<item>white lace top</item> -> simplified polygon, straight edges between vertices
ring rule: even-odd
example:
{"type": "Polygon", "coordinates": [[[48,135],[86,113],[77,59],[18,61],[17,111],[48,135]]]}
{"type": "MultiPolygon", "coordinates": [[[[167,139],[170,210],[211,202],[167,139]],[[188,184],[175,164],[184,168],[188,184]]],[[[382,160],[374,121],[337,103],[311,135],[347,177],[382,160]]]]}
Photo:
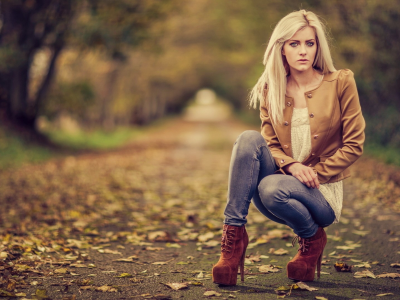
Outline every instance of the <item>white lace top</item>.
{"type": "MultiPolygon", "coordinates": [[[[311,136],[310,131],[308,110],[306,106],[306,108],[294,108],[292,117],[291,136],[293,158],[301,163],[306,157],[308,157],[311,151],[311,136]]],[[[335,213],[336,217],[334,223],[338,223],[341,214],[343,199],[343,182],[341,181],[331,183],[321,184],[319,189],[328,203],[329,203],[335,213]]]]}

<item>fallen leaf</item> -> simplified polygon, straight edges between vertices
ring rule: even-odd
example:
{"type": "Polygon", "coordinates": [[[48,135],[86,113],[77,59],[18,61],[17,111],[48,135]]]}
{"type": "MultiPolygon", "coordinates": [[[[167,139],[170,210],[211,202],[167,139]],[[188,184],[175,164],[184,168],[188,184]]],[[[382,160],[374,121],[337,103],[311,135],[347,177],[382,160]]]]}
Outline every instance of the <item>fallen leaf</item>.
{"type": "Polygon", "coordinates": [[[88,266],[84,264],[76,263],[78,264],[71,264],[70,267],[82,268],[86,268],[88,266]]]}
{"type": "Polygon", "coordinates": [[[188,283],[162,283],[165,285],[174,290],[178,290],[185,289],[188,287],[188,283]]]}
{"type": "Polygon", "coordinates": [[[384,293],[376,295],[378,297],[386,296],[395,295],[392,293],[384,293]]]}
{"type": "Polygon", "coordinates": [[[400,276],[400,274],[398,273],[386,273],[378,275],[375,277],[380,278],[399,278],[400,276]]]}
{"type": "Polygon", "coordinates": [[[109,249],[98,249],[98,252],[105,254],[111,254],[122,255],[122,253],[118,251],[114,250],[116,251],[109,249]]]}
{"type": "Polygon", "coordinates": [[[212,248],[220,245],[220,242],[219,241],[211,240],[210,241],[202,243],[201,245],[202,247],[207,249],[208,248],[212,248]]]}
{"type": "Polygon", "coordinates": [[[376,277],[371,271],[367,270],[359,272],[356,272],[354,273],[354,277],[357,278],[368,278],[368,277],[372,278],[376,278],[376,277]]]}
{"type": "Polygon", "coordinates": [[[104,286],[96,287],[95,290],[103,292],[117,292],[117,289],[111,286],[106,285],[102,285],[104,286]]]}
{"type": "Polygon", "coordinates": [[[400,268],[400,263],[394,263],[390,264],[390,267],[399,268],[400,268]]]}
{"type": "Polygon", "coordinates": [[[338,263],[337,261],[334,265],[335,268],[337,272],[351,272],[352,268],[351,264],[350,266],[345,263],[338,263]]]}
{"type": "Polygon", "coordinates": [[[256,255],[250,255],[250,257],[248,259],[249,261],[254,262],[259,262],[261,261],[260,257],[261,255],[257,253],[256,255]]]}
{"type": "Polygon", "coordinates": [[[132,255],[134,256],[131,256],[127,258],[122,258],[114,260],[114,261],[119,262],[129,262],[131,263],[136,261],[137,259],[138,261],[138,257],[136,255],[132,255]]]}
{"type": "Polygon", "coordinates": [[[357,235],[364,236],[365,236],[371,232],[369,231],[362,231],[358,230],[354,230],[351,232],[357,235]]]}
{"type": "Polygon", "coordinates": [[[171,248],[181,248],[181,246],[179,244],[175,243],[166,243],[166,247],[171,248]]]}
{"type": "Polygon", "coordinates": [[[115,277],[120,278],[128,278],[133,277],[133,275],[129,273],[122,273],[119,275],[115,277]]]}
{"type": "Polygon", "coordinates": [[[201,242],[205,242],[210,240],[214,238],[214,236],[215,236],[213,232],[208,232],[204,234],[198,236],[198,241],[201,242]]]}
{"type": "Polygon", "coordinates": [[[159,251],[165,249],[161,247],[154,247],[148,246],[150,247],[146,247],[145,250],[150,251],[159,251]]]}
{"type": "Polygon", "coordinates": [[[358,267],[363,268],[361,267],[366,268],[371,268],[371,265],[367,262],[363,262],[363,263],[355,265],[354,266],[354,267],[358,267]]]}
{"type": "Polygon", "coordinates": [[[300,281],[301,282],[297,282],[296,284],[299,288],[303,290],[314,291],[319,290],[316,288],[311,287],[300,281]]]}
{"type": "Polygon", "coordinates": [[[320,300],[327,300],[329,299],[321,296],[316,296],[315,299],[320,300]]]}
{"type": "Polygon", "coordinates": [[[64,268],[58,268],[60,269],[56,269],[55,268],[54,273],[59,274],[66,274],[68,271],[68,269],[64,268]]]}
{"type": "Polygon", "coordinates": [[[154,265],[164,265],[168,264],[169,261],[165,261],[167,262],[157,262],[151,263],[154,265]]]}
{"type": "Polygon", "coordinates": [[[279,272],[279,269],[274,267],[275,266],[269,265],[263,265],[259,267],[259,272],[266,273],[274,273],[279,272]]]}
{"type": "Polygon", "coordinates": [[[46,289],[36,289],[35,294],[36,298],[41,299],[46,299],[48,298],[47,291],[46,289]]]}
{"type": "Polygon", "coordinates": [[[214,296],[218,297],[222,295],[222,294],[215,291],[207,291],[202,295],[207,296],[214,296]]]}
{"type": "Polygon", "coordinates": [[[284,255],[289,253],[289,251],[282,248],[279,249],[272,252],[274,255],[280,255],[278,256],[284,255]]]}

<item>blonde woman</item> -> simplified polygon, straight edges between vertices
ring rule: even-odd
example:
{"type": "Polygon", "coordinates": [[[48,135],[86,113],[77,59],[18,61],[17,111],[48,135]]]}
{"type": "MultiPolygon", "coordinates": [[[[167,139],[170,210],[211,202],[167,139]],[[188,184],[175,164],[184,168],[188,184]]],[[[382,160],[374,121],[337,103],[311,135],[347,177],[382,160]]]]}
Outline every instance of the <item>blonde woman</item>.
{"type": "Polygon", "coordinates": [[[297,254],[287,265],[287,275],[290,279],[304,281],[314,281],[315,268],[319,278],[322,254],[327,241],[324,228],[339,220],[342,207],[343,193],[342,180],[349,176],[348,167],[360,157],[363,150],[365,122],[361,110],[355,80],[351,71],[346,69],[338,71],[334,68],[323,25],[315,14],[301,9],[284,17],[276,26],[269,41],[264,58],[265,70],[250,94],[250,104],[255,107],[260,103],[261,133],[254,131],[246,131],[239,136],[234,146],[230,166],[228,195],[221,246],[221,258],[213,268],[213,281],[218,284],[236,285],[239,266],[243,282],[244,260],[248,239],[245,227],[248,210],[251,200],[260,212],[273,221],[292,227],[300,246],[297,254]]]}

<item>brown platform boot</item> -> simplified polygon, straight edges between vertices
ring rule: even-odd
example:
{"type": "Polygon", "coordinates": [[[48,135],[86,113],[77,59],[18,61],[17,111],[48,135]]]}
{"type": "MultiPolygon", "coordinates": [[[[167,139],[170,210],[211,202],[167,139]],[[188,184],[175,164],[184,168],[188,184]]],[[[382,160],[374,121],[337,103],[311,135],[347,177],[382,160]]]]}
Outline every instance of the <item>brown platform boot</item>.
{"type": "Polygon", "coordinates": [[[248,237],[245,226],[238,227],[236,226],[224,225],[221,243],[221,256],[217,264],[212,268],[213,280],[214,283],[225,285],[236,285],[237,281],[238,269],[240,265],[241,281],[244,281],[244,264],[245,254],[248,243],[248,237]]]}
{"type": "Polygon", "coordinates": [[[321,262],[324,248],[327,242],[327,237],[325,232],[323,228],[319,226],[317,233],[313,236],[309,238],[305,238],[296,237],[293,241],[293,245],[296,238],[297,238],[299,243],[300,247],[296,255],[287,265],[287,275],[289,279],[301,281],[314,281],[315,271],[317,266],[317,274],[319,279],[320,277],[321,262]]]}

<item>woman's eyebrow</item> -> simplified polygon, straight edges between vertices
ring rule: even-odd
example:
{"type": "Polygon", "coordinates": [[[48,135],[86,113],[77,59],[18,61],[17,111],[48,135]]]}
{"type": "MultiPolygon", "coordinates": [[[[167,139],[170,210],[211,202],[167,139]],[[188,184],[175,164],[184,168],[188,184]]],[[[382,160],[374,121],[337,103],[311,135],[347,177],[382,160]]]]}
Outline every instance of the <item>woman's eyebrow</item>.
{"type": "MultiPolygon", "coordinates": [[[[290,39],[289,42],[300,42],[300,40],[296,40],[290,39]]],[[[306,42],[312,41],[316,40],[313,38],[311,39],[306,40],[306,42]]]]}

